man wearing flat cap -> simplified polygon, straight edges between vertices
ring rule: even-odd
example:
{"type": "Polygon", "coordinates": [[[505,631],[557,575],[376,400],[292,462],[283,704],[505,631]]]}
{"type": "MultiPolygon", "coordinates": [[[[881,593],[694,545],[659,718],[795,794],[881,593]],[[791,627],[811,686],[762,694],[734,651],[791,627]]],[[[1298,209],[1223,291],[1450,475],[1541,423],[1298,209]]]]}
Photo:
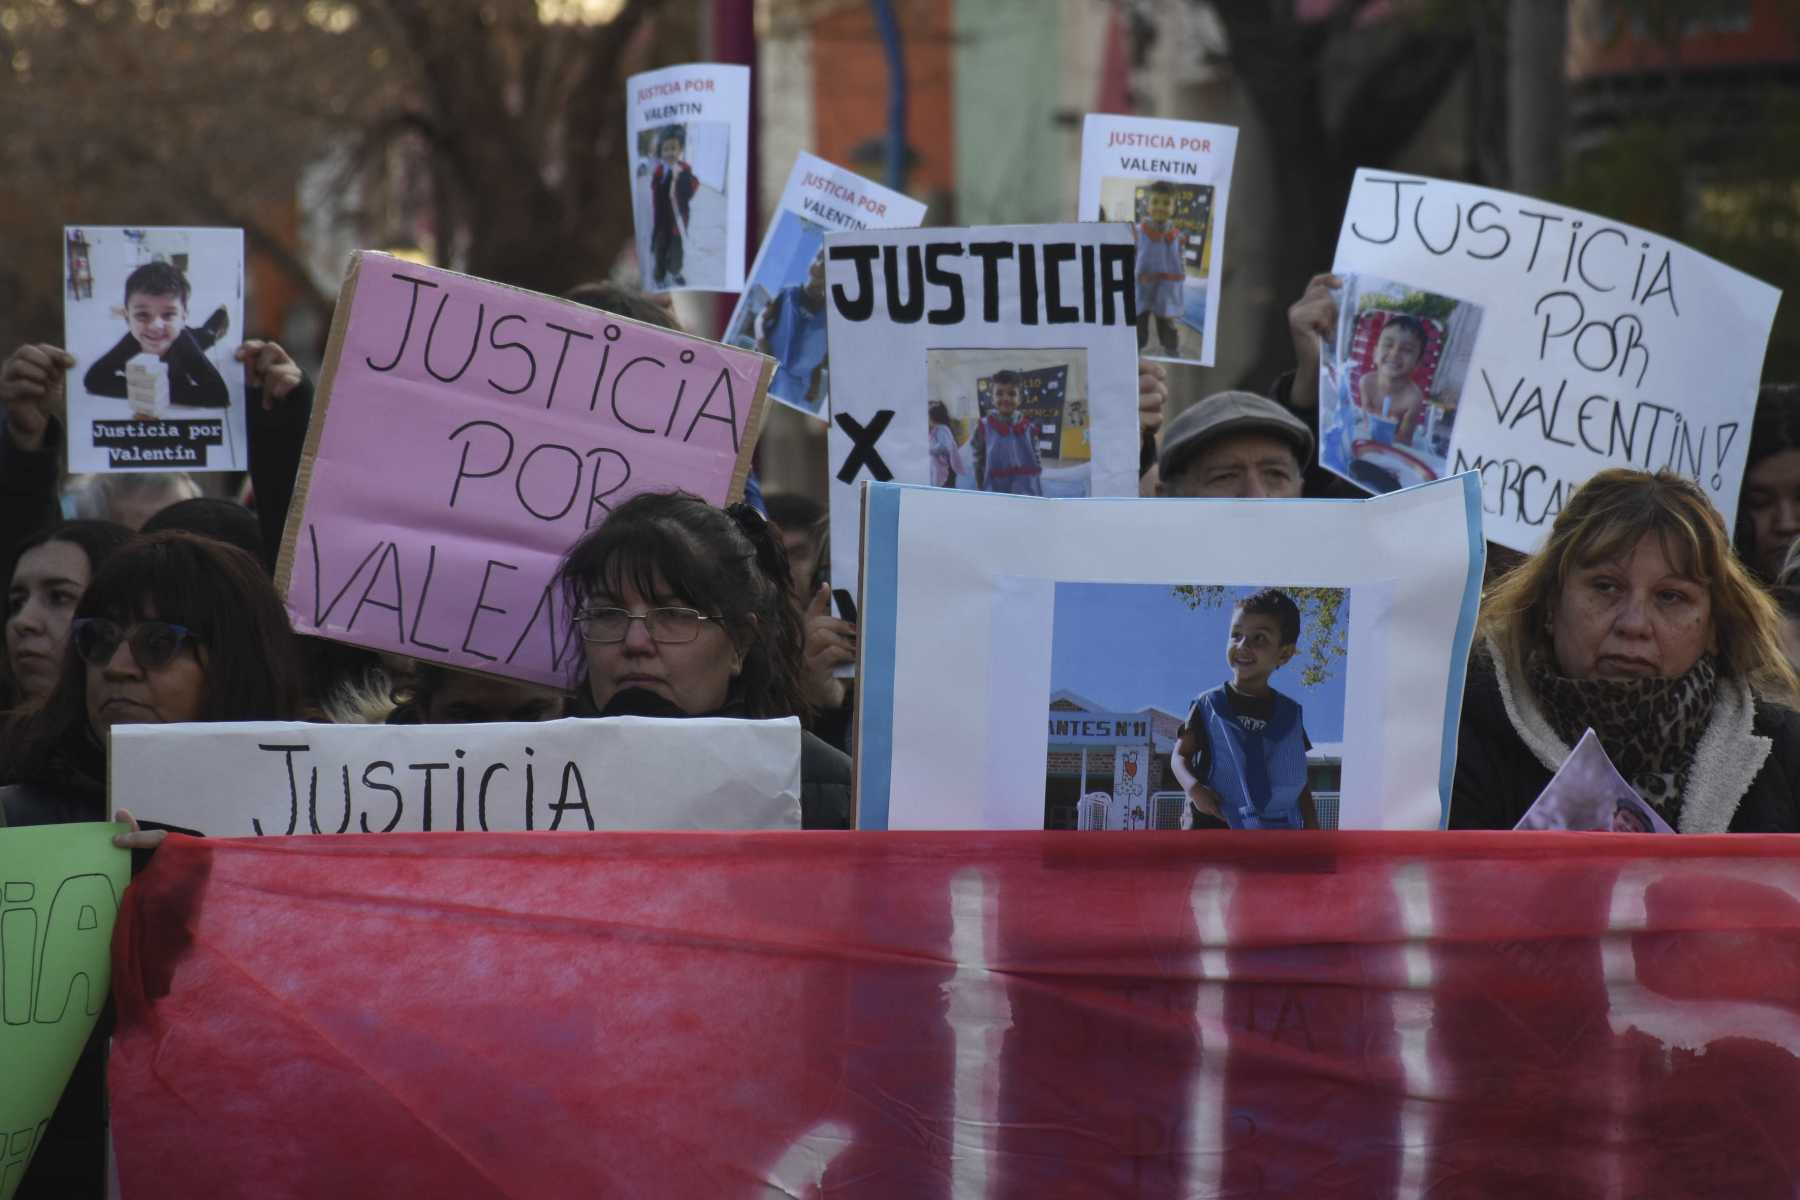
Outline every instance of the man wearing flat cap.
{"type": "Polygon", "coordinates": [[[1304,469],[1312,454],[1314,437],[1307,425],[1275,402],[1247,391],[1225,391],[1208,397],[1184,411],[1165,430],[1158,458],[1158,494],[1177,497],[1252,498],[1299,498],[1302,494],[1304,469]]]}

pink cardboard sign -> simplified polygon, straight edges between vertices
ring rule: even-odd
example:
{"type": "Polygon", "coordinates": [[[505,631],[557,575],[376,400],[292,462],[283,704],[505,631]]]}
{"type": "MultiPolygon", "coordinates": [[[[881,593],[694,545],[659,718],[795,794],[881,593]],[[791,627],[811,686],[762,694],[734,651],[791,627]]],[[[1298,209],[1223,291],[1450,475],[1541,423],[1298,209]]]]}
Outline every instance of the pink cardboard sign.
{"type": "Polygon", "coordinates": [[[455,666],[565,687],[582,652],[552,577],[568,548],[623,500],[642,491],[682,489],[720,505],[742,497],[773,360],[575,304],[372,252],[357,253],[340,294],[295,499],[284,533],[277,579],[297,631],[455,666]]]}

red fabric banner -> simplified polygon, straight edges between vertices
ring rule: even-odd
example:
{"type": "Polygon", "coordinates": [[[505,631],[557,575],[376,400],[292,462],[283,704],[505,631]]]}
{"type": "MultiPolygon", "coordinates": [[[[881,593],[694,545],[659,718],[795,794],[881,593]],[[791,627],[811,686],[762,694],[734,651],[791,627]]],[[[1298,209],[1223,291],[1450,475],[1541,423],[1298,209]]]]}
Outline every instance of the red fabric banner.
{"type": "Polygon", "coordinates": [[[256,1197],[981,1197],[1793,1196],[1800,1153],[1800,840],[1506,833],[1347,834],[1204,833],[432,835],[204,841],[171,837],[127,894],[115,942],[119,1026],[110,1065],[123,1196],[256,1197]]]}

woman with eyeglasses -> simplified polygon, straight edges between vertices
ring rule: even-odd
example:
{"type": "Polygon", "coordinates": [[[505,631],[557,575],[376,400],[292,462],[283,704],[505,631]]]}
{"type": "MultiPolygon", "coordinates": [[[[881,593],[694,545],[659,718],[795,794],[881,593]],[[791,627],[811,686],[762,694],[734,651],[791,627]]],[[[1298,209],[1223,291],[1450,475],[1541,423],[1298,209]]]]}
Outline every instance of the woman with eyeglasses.
{"type": "Polygon", "coordinates": [[[302,674],[296,641],[279,597],[266,573],[248,553],[205,537],[171,531],[135,540],[112,553],[98,569],[75,611],[60,676],[42,707],[18,719],[0,738],[0,786],[0,822],[13,825],[102,820],[106,817],[106,740],[112,724],[293,719],[302,706],[302,674]]]}
{"type": "MultiPolygon", "coordinates": [[[[573,711],[578,715],[718,716],[765,719],[810,715],[802,686],[803,629],[790,597],[787,557],[768,522],[747,504],[723,510],[683,493],[644,493],[620,505],[568,553],[559,576],[585,654],[573,711]]],[[[810,733],[802,732],[802,827],[848,829],[850,812],[850,758],[810,733]]]]}

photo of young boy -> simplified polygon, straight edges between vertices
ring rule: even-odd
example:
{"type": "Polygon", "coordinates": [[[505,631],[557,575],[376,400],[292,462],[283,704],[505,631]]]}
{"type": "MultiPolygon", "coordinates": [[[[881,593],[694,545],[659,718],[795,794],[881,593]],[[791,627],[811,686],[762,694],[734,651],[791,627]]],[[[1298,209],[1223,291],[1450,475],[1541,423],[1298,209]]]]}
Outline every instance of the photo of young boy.
{"type": "Polygon", "coordinates": [[[77,361],[68,383],[67,451],[70,472],[243,469],[246,462],[243,371],[233,357],[243,339],[244,259],[242,231],[233,229],[100,227],[72,227],[64,231],[65,345],[77,361]]]}
{"type": "Polygon", "coordinates": [[[657,133],[654,165],[648,178],[653,218],[651,241],[652,263],[651,290],[662,290],[670,283],[685,287],[686,281],[683,275],[684,243],[691,214],[691,204],[698,182],[691,167],[682,157],[686,148],[686,131],[681,125],[670,125],[657,133]]]}
{"type": "Polygon", "coordinates": [[[1320,371],[1320,464],[1372,492],[1382,493],[1440,478],[1448,473],[1448,448],[1481,321],[1481,310],[1472,304],[1378,278],[1345,274],[1338,298],[1339,318],[1335,344],[1323,348],[1320,371]]]}
{"type": "Polygon", "coordinates": [[[85,371],[83,382],[88,394],[124,400],[130,397],[132,367],[136,366],[141,386],[157,390],[169,405],[203,408],[226,408],[231,403],[224,378],[205,353],[229,328],[229,317],[223,304],[216,308],[203,324],[195,328],[187,325],[191,288],[184,274],[172,264],[158,261],[145,264],[132,271],[124,283],[125,335],[85,371]],[[152,376],[149,363],[133,363],[143,356],[152,357],[164,369],[152,376]]]}
{"type": "Polygon", "coordinates": [[[1092,494],[1085,353],[1079,349],[1029,350],[945,349],[928,351],[928,393],[923,425],[932,458],[934,482],[941,474],[948,486],[1013,495],[1078,497],[1092,494]]]}
{"type": "Polygon", "coordinates": [[[1210,186],[1159,179],[1108,177],[1101,179],[1099,219],[1131,222],[1136,246],[1136,294],[1138,347],[1153,357],[1177,361],[1198,362],[1202,359],[1210,267],[1213,190],[1210,186]]]}
{"type": "Polygon", "coordinates": [[[822,247],[811,260],[804,283],[786,286],[775,292],[757,319],[756,349],[776,359],[778,366],[769,386],[771,394],[816,413],[823,408],[827,398],[826,365],[828,352],[824,253],[822,247]]]}
{"type": "Polygon", "coordinates": [[[640,185],[634,198],[639,242],[640,268],[647,291],[664,291],[682,288],[713,289],[723,287],[727,213],[725,181],[731,127],[723,122],[694,121],[683,124],[665,124],[641,131],[637,138],[638,163],[635,173],[640,185]]]}
{"type": "Polygon", "coordinates": [[[1184,308],[1183,288],[1186,277],[1183,238],[1172,222],[1175,206],[1174,188],[1168,182],[1159,180],[1149,185],[1147,201],[1148,217],[1136,225],[1136,293],[1138,346],[1140,350],[1147,349],[1151,322],[1155,320],[1161,353],[1174,358],[1179,350],[1175,319],[1182,315],[1184,308]]]}
{"type": "Polygon", "coordinates": [[[1312,747],[1304,728],[1302,705],[1270,686],[1270,676],[1296,656],[1301,633],[1300,609],[1286,593],[1270,587],[1244,598],[1234,606],[1224,652],[1231,678],[1197,696],[1180,733],[1171,763],[1174,777],[1188,793],[1182,828],[1319,828],[1319,820],[1308,781],[1307,751],[1312,747]]]}
{"type": "Polygon", "coordinates": [[[1342,772],[1351,592],[1332,587],[1065,582],[1054,587],[1045,828],[1142,829],[1337,828],[1342,772]],[[1195,687],[1195,662],[1216,662],[1222,652],[1224,672],[1201,668],[1212,684],[1195,687]]]}
{"type": "Polygon", "coordinates": [[[1017,371],[1003,370],[992,377],[990,391],[993,409],[978,422],[972,439],[977,485],[981,490],[1007,494],[1041,496],[1043,468],[1036,425],[1020,411],[1020,379],[1017,371]]]}

